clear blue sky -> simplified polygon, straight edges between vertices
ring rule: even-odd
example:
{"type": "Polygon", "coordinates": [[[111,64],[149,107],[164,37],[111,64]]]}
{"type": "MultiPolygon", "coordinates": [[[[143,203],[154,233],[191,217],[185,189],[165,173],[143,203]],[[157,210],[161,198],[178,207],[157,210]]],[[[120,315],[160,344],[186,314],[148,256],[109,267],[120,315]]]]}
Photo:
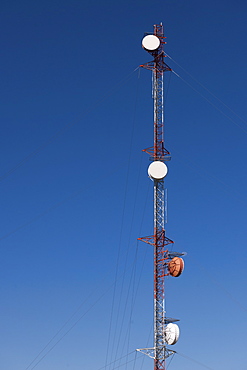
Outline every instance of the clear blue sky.
{"type": "Polygon", "coordinates": [[[0,232],[0,370],[96,370],[103,369],[147,370],[153,368],[153,360],[138,354],[135,362],[135,349],[152,345],[153,297],[153,252],[151,247],[136,241],[138,237],[152,234],[153,223],[152,182],[147,178],[148,156],[141,151],[153,144],[153,111],[151,93],[151,72],[137,67],[151,59],[140,46],[144,32],[152,32],[154,24],[163,22],[167,39],[167,62],[179,76],[169,73],[165,75],[166,114],[166,146],[172,153],[166,184],[168,191],[168,213],[167,236],[175,241],[175,251],[187,251],[184,274],[177,279],[169,278],[166,283],[167,315],[180,319],[181,338],[174,348],[178,353],[171,361],[169,369],[198,370],[206,368],[213,370],[246,370],[247,299],[246,294],[246,207],[247,115],[246,64],[247,6],[245,1],[148,0],[106,1],[53,0],[29,1],[2,0],[0,6],[0,80],[1,227],[0,232]],[[110,363],[130,353],[120,361],[110,363]]]}

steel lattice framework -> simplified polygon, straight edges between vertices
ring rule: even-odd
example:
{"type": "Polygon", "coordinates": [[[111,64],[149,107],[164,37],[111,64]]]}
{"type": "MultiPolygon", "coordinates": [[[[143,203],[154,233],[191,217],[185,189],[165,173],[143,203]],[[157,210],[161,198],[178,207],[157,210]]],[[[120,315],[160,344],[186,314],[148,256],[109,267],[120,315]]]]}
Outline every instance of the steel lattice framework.
{"type": "MultiPolygon", "coordinates": [[[[138,350],[148,355],[154,359],[154,370],[165,370],[166,366],[165,359],[176,352],[171,350],[167,349],[164,337],[164,329],[168,321],[166,317],[165,306],[165,276],[168,275],[167,270],[167,261],[169,257],[167,246],[174,242],[166,236],[165,230],[164,199],[164,180],[154,180],[154,235],[142,238],[138,238],[154,247],[154,348],[145,348],[138,350]]],[[[164,32],[162,24],[158,25],[154,25],[154,35],[158,37],[160,41],[159,48],[153,51],[147,51],[153,56],[153,61],[140,66],[152,71],[153,83],[154,115],[154,146],[143,150],[150,155],[153,161],[165,161],[170,159],[170,153],[165,149],[164,140],[164,112],[163,89],[163,76],[165,71],[172,71],[165,62],[164,46],[165,42],[164,32]]]]}

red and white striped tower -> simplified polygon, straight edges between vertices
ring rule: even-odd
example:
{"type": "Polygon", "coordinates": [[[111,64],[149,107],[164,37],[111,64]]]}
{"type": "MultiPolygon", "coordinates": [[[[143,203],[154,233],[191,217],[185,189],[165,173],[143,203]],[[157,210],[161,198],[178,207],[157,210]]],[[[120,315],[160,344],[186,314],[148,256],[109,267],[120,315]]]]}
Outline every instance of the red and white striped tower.
{"type": "Polygon", "coordinates": [[[167,344],[175,344],[178,338],[179,332],[178,326],[172,323],[177,320],[167,318],[165,308],[165,276],[169,275],[178,276],[181,274],[183,267],[183,261],[179,256],[183,254],[170,252],[166,247],[174,242],[166,236],[165,227],[164,194],[164,178],[167,173],[167,167],[164,162],[170,159],[170,153],[165,149],[164,138],[164,121],[163,76],[165,71],[171,71],[171,69],[165,62],[164,46],[165,40],[163,28],[163,24],[155,25],[153,34],[148,34],[143,38],[142,45],[147,52],[152,55],[153,60],[140,66],[152,71],[153,85],[154,115],[154,142],[153,146],[143,150],[150,155],[152,162],[149,167],[148,172],[149,176],[154,184],[154,234],[150,236],[139,238],[141,240],[153,246],[154,248],[154,348],[144,348],[137,350],[146,354],[150,357],[154,359],[154,370],[165,370],[166,366],[165,359],[176,352],[167,348],[167,344]],[[176,272],[174,274],[174,258],[178,260],[175,264],[175,268],[176,272]]]}

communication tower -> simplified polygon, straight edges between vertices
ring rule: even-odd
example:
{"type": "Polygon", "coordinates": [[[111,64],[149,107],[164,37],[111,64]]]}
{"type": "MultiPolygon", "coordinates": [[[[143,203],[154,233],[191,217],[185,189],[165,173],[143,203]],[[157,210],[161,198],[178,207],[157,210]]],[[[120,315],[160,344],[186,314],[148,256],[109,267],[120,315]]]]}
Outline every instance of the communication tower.
{"type": "Polygon", "coordinates": [[[142,46],[153,58],[153,60],[140,66],[152,71],[152,93],[154,104],[154,142],[153,146],[143,150],[150,156],[152,162],[148,168],[148,174],[154,185],[154,233],[150,236],[139,238],[138,239],[153,246],[154,250],[154,346],[150,348],[137,349],[143,353],[154,359],[154,370],[166,370],[166,358],[175,353],[175,351],[168,348],[167,345],[174,345],[177,341],[179,337],[179,329],[178,325],[173,323],[179,320],[166,317],[165,304],[165,277],[169,275],[177,277],[183,272],[184,264],[182,257],[184,253],[171,252],[168,248],[174,242],[166,236],[165,225],[165,194],[164,179],[168,171],[167,166],[164,162],[171,160],[170,152],[165,148],[164,139],[164,100],[163,96],[164,86],[163,72],[172,71],[170,67],[165,62],[164,44],[166,44],[164,35],[163,24],[155,25],[153,33],[147,34],[146,33],[142,41],[142,46]]]}

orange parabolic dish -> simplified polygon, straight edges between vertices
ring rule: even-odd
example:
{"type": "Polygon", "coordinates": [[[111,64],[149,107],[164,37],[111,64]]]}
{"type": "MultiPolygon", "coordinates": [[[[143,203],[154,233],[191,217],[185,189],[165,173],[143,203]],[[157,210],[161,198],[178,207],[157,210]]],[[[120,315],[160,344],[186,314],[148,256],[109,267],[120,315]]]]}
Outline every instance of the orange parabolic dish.
{"type": "Polygon", "coordinates": [[[174,257],[168,264],[168,270],[171,276],[176,277],[180,276],[184,269],[184,262],[182,258],[178,257],[174,257]]]}

